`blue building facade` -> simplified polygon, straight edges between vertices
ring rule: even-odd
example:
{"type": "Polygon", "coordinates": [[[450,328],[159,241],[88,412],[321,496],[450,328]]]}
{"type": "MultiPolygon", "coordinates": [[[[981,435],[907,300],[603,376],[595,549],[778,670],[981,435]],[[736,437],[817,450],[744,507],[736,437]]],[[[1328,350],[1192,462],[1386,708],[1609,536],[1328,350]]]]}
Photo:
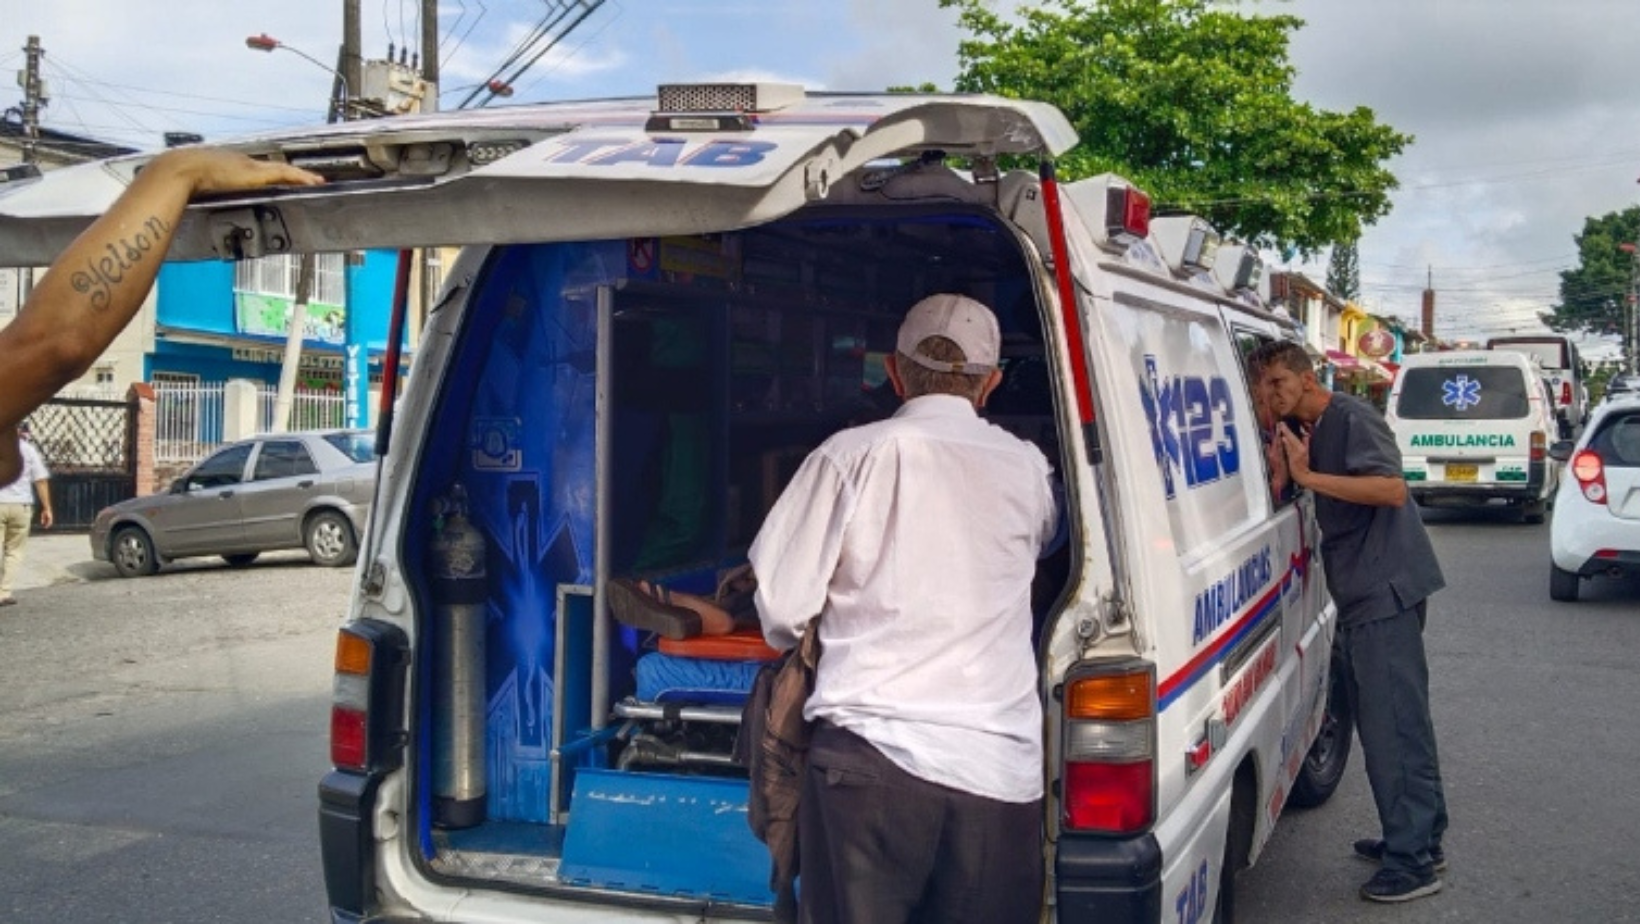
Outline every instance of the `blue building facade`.
{"type": "MultiPolygon", "coordinates": [[[[146,380],[199,383],[244,379],[274,386],[278,381],[295,299],[299,257],[283,255],[238,264],[212,261],[165,264],[160,270],[156,291],[154,348],[145,361],[146,380]]],[[[391,310],[398,251],[389,250],[317,255],[314,292],[308,303],[298,387],[346,393],[349,425],[370,426],[371,409],[368,393],[372,382],[379,382],[391,310]]]]}

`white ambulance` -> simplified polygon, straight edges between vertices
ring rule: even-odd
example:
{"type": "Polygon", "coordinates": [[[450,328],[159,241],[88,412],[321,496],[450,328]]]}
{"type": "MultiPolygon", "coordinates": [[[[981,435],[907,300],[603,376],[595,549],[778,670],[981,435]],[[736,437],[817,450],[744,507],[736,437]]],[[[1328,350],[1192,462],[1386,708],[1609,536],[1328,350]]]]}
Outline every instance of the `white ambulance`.
{"type": "MultiPolygon", "coordinates": [[[[1260,301],[1258,258],[1193,217],[1152,218],[1145,193],[1113,175],[1058,185],[1051,164],[1077,141],[1064,116],[1048,105],[984,96],[820,94],[782,85],[663,86],[656,97],[495,109],[365,121],[245,141],[242,150],[327,172],[329,186],[215,200],[190,208],[172,257],[248,259],[295,250],[464,246],[423,329],[407,387],[378,430],[392,434],[336,658],[330,772],[320,784],[320,840],[332,921],[756,921],[771,916],[768,858],[745,824],[746,779],[730,752],[747,680],[768,653],[756,637],[651,644],[610,619],[602,590],[610,577],[637,573],[682,589],[704,589],[742,553],[797,461],[835,430],[882,413],[882,366],[902,312],[929,292],[963,292],[994,306],[1003,326],[1005,382],[986,410],[990,421],[1040,445],[1063,475],[1070,540],[1041,564],[1034,601],[1046,727],[1045,896],[1020,895],[1060,922],[1230,921],[1235,871],[1255,861],[1285,806],[1326,801],[1348,761],[1351,723],[1329,678],[1335,610],[1325,592],[1311,498],[1273,499],[1243,356],[1293,329],[1260,301]]],[[[130,179],[136,156],[0,188],[0,250],[25,263],[46,261],[108,198],[96,184],[130,179]]]]}
{"type": "Polygon", "coordinates": [[[1526,353],[1503,349],[1421,353],[1407,355],[1392,386],[1385,417],[1397,441],[1410,494],[1420,504],[1482,505],[1497,501],[1518,510],[1527,523],[1542,523],[1558,485],[1560,468],[1549,460],[1547,451],[1559,431],[1550,380],[1537,361],[1526,353]]]}

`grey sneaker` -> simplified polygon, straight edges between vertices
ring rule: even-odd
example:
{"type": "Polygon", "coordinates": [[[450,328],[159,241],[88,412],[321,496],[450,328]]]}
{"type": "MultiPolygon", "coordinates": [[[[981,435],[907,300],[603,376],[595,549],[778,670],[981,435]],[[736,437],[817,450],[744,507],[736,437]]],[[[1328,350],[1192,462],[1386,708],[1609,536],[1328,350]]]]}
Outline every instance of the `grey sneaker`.
{"type": "Polygon", "coordinates": [[[1361,897],[1366,900],[1384,903],[1399,903],[1434,894],[1442,890],[1443,882],[1432,872],[1421,875],[1403,870],[1389,870],[1381,869],[1359,889],[1361,897]]]}
{"type": "MultiPolygon", "coordinates": [[[[1354,853],[1358,858],[1371,862],[1378,863],[1382,862],[1385,847],[1382,839],[1361,839],[1354,842],[1353,847],[1354,853]]],[[[1435,872],[1444,872],[1448,868],[1443,848],[1439,846],[1434,846],[1429,851],[1435,872]]]]}

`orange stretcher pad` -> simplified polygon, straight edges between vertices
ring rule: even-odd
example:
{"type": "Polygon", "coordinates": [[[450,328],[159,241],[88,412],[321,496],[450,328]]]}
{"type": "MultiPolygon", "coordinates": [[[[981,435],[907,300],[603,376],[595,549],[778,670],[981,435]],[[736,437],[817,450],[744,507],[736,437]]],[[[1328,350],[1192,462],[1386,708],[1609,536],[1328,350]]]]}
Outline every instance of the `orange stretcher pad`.
{"type": "Polygon", "coordinates": [[[704,635],[682,640],[660,638],[657,649],[662,653],[673,656],[723,661],[773,661],[779,657],[780,653],[766,644],[760,631],[753,629],[745,629],[719,636],[704,635]]]}

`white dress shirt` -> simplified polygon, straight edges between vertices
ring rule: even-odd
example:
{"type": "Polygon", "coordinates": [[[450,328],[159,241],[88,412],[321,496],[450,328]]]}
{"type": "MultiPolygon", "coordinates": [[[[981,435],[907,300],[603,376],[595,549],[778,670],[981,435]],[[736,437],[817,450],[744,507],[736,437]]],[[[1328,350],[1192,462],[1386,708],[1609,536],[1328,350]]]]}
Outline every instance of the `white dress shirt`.
{"type": "Polygon", "coordinates": [[[816,686],[804,715],[846,728],[870,742],[895,764],[921,779],[1000,801],[1023,803],[1042,797],[1041,711],[1031,630],[1030,588],[1039,552],[1053,535],[1057,519],[1047,460],[1036,447],[979,418],[970,402],[955,396],[929,395],[907,401],[891,419],[836,433],[806,459],[767,517],[748,555],[759,579],[756,603],[766,639],[777,649],[791,648],[809,619],[819,613],[822,648],[816,686]]]}
{"type": "Polygon", "coordinates": [[[34,487],[35,482],[49,479],[50,474],[37,448],[29,440],[19,440],[23,464],[20,476],[11,483],[0,487],[0,503],[30,505],[35,504],[34,487]]]}

